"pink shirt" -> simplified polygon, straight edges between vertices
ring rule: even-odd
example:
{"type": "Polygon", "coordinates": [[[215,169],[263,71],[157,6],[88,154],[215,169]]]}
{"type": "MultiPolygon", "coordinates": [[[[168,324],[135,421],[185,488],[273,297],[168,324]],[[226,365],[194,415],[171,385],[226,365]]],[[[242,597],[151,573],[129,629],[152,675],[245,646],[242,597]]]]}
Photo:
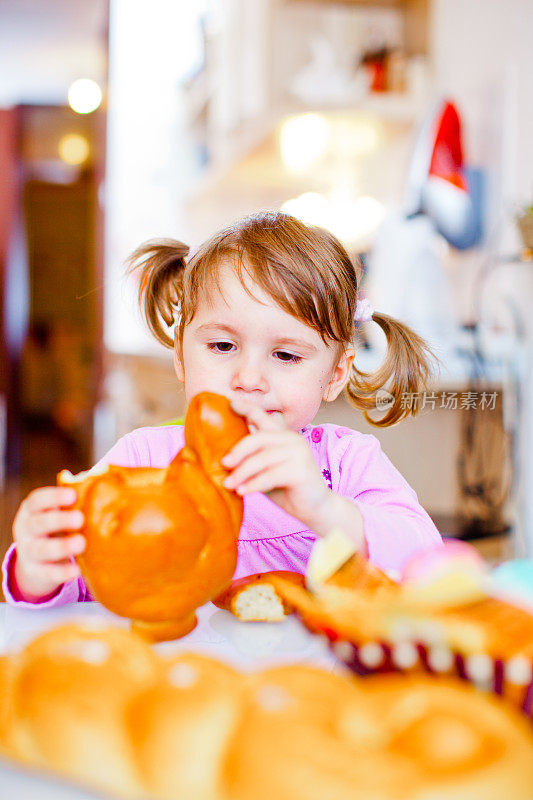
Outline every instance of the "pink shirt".
{"type": "MultiPolygon", "coordinates": [[[[405,563],[415,552],[432,547],[441,542],[441,537],[430,518],[418,502],[416,494],[386,457],[376,437],[332,424],[324,424],[317,426],[307,425],[301,432],[306,439],[328,485],[336,493],[352,500],[361,512],[370,560],[383,570],[399,572],[405,563]]],[[[238,543],[238,561],[235,578],[258,572],[274,570],[291,570],[304,573],[316,535],[262,493],[256,492],[244,497],[244,515],[238,543]]],[[[166,467],[184,444],[184,430],[181,425],[136,429],[120,439],[99,463],[111,463],[123,466],[166,467]]],[[[81,577],[64,585],[54,597],[37,605],[44,607],[93,599],[81,577]]],[[[8,587],[7,575],[14,550],[13,544],[5,557],[3,589],[7,602],[24,607],[36,605],[15,600],[8,587]]]]}

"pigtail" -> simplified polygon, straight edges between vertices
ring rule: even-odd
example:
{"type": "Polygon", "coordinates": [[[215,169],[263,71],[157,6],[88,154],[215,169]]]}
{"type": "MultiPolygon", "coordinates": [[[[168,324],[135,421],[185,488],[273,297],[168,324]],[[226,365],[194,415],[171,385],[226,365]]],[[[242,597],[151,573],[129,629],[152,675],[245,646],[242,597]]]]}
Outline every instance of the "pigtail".
{"type": "Polygon", "coordinates": [[[128,275],[138,271],[139,288],[138,293],[141,311],[151,332],[160,343],[169,348],[174,347],[174,341],[167,331],[176,321],[176,314],[179,310],[182,293],[183,274],[186,264],[185,260],[190,248],[181,242],[170,239],[154,239],[141,244],[130,256],[126,262],[128,275]]]}
{"type": "Polygon", "coordinates": [[[419,409],[418,396],[425,387],[433,371],[434,355],[425,341],[408,326],[385,314],[374,312],[372,318],[384,331],[387,341],[387,352],[384,362],[375,373],[366,373],[359,370],[352,364],[350,376],[346,389],[347,396],[353,406],[364,411],[365,419],[372,425],[378,427],[387,427],[410,415],[415,416],[419,409]],[[380,405],[377,391],[383,388],[388,394],[384,394],[383,400],[391,403],[385,415],[377,420],[371,417],[367,411],[379,409],[380,405]]]}

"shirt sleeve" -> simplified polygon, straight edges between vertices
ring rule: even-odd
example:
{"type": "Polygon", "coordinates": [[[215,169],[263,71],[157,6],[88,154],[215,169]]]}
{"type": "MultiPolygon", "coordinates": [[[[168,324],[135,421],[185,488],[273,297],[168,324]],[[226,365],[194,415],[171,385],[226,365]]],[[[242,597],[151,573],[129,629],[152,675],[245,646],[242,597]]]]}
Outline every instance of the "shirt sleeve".
{"type": "Polygon", "coordinates": [[[7,603],[13,606],[24,608],[51,608],[69,603],[89,601],[93,599],[84,581],[81,577],[68,582],[62,585],[54,595],[45,600],[29,602],[18,599],[14,590],[13,577],[13,573],[16,557],[16,545],[12,544],[7,552],[2,565],[2,589],[7,603]]]}
{"type": "Polygon", "coordinates": [[[428,514],[419,503],[416,494],[383,452],[378,440],[373,436],[350,431],[338,436],[337,449],[338,494],[354,500],[363,518],[364,532],[370,560],[383,570],[400,573],[407,560],[418,551],[431,548],[442,544],[441,536],[428,514]]]}

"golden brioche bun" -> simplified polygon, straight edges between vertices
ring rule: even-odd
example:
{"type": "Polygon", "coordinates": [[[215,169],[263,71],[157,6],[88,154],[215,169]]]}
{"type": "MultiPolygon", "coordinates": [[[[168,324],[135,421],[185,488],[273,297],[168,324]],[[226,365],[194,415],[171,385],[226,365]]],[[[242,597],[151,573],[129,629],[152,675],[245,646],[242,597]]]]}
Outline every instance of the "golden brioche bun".
{"type": "Polygon", "coordinates": [[[220,775],[232,735],[241,717],[243,701],[242,681],[240,674],[220,662],[193,653],[186,653],[165,661],[160,682],[138,693],[129,706],[124,720],[132,743],[134,756],[143,784],[154,797],[170,800],[179,796],[196,800],[218,800],[220,796],[220,775]]]}
{"type": "Polygon", "coordinates": [[[275,798],[279,800],[323,800],[327,798],[362,798],[372,795],[360,794],[361,773],[366,769],[355,749],[345,745],[337,733],[336,727],[342,707],[351,701],[357,702],[360,692],[352,679],[303,665],[294,665],[272,669],[250,676],[250,693],[247,708],[227,757],[225,778],[230,800],[247,800],[251,796],[256,800],[275,798]]]}
{"type": "Polygon", "coordinates": [[[195,610],[225,589],[231,580],[237,563],[237,542],[243,514],[243,500],[238,494],[225,488],[223,482],[228,473],[219,461],[249,431],[245,420],[234,412],[227,397],[204,391],[191,399],[185,422],[185,445],[166,468],[109,466],[101,472],[91,471],[74,476],[65,470],[58,474],[58,485],[73,487],[77,493],[76,507],[83,512],[85,521],[81,531],[86,540],[85,550],[76,559],[94,597],[114,613],[132,619],[136,631],[150,642],[171,639],[188,634],[196,624],[195,610]]]}
{"type": "Polygon", "coordinates": [[[118,628],[103,627],[98,629],[76,625],[64,625],[42,635],[28,645],[14,661],[14,673],[11,677],[11,706],[7,723],[7,750],[22,760],[54,771],[85,784],[109,791],[118,796],[132,797],[138,789],[139,781],[130,743],[123,721],[125,709],[129,701],[142,689],[158,680],[159,662],[152,650],[138,637],[118,628]]]}
{"type": "Polygon", "coordinates": [[[505,796],[526,800],[533,793],[533,735],[529,723],[504,702],[457,680],[392,675],[377,676],[353,683],[346,678],[300,666],[290,666],[254,675],[251,702],[228,756],[226,773],[232,800],[245,800],[253,793],[254,800],[322,800],[326,797],[355,799],[420,800],[435,798],[442,800],[498,800],[505,796]]]}
{"type": "Polygon", "coordinates": [[[462,800],[531,797],[533,790],[533,733],[529,720],[513,710],[506,702],[457,679],[434,678],[427,675],[409,676],[392,674],[364,678],[365,709],[371,712],[378,735],[373,740],[367,736],[361,723],[361,705],[350,705],[343,711],[339,726],[359,749],[379,746],[384,761],[396,760],[408,763],[413,775],[404,782],[388,786],[383,782],[384,796],[413,800],[424,800],[428,798],[456,798],[462,800]]]}

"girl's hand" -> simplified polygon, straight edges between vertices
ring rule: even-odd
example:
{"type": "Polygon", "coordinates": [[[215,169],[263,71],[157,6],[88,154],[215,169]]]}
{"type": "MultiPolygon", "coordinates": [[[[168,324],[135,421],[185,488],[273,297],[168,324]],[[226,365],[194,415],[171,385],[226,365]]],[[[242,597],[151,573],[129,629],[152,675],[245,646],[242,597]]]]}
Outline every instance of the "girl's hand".
{"type": "Polygon", "coordinates": [[[81,511],[69,508],[76,500],[76,491],[65,487],[45,487],[32,491],[20,506],[13,523],[13,538],[16,544],[16,558],[14,572],[15,586],[12,587],[22,600],[34,601],[53,594],[62,584],[79,576],[80,570],[77,564],[70,559],[85,549],[85,539],[81,534],[61,535],[66,532],[80,529],[85,522],[81,511]]]}
{"type": "Polygon", "coordinates": [[[324,480],[305,439],[298,433],[288,428],[281,413],[268,414],[248,401],[240,400],[232,403],[234,410],[246,418],[252,432],[240,441],[222,460],[222,465],[232,471],[223,484],[226,488],[235,490],[242,495],[258,491],[265,493],[289,514],[300,520],[319,533],[320,521],[325,518],[333,495],[324,480]]]}

